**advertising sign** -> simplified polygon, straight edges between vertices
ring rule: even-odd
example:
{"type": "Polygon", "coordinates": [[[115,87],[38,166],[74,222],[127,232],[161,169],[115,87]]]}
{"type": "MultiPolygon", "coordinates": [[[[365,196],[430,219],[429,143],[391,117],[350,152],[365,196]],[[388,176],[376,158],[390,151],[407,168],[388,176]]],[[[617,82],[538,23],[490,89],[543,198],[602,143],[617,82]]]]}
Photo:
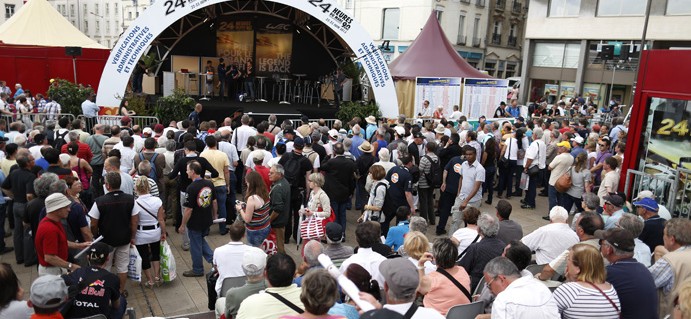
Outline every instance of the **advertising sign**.
{"type": "Polygon", "coordinates": [[[443,114],[448,118],[453,112],[453,105],[460,105],[461,87],[462,78],[449,78],[427,77],[416,77],[415,102],[415,114],[421,113],[423,101],[428,100],[430,103],[430,107],[435,111],[437,106],[443,106],[443,114]]]}
{"type": "Polygon", "coordinates": [[[292,52],[293,38],[293,28],[291,24],[287,23],[275,23],[267,22],[260,26],[257,31],[256,41],[256,64],[257,74],[262,75],[269,75],[277,73],[286,74],[291,74],[290,68],[292,52]]]}
{"type": "MultiPolygon", "coordinates": [[[[227,1],[227,0],[168,0],[164,1],[156,1],[135,20],[123,34],[113,48],[101,78],[97,100],[98,106],[118,106],[120,97],[124,96],[125,90],[134,68],[144,52],[159,35],[168,27],[185,16],[203,8],[227,1]]],[[[363,65],[365,71],[370,79],[371,85],[383,116],[392,118],[398,115],[398,103],[392,78],[385,59],[370,36],[363,27],[359,24],[333,0],[266,0],[295,8],[310,15],[332,29],[349,47],[363,65]]]]}
{"type": "Polygon", "coordinates": [[[489,118],[491,118],[497,106],[506,99],[508,88],[508,80],[504,79],[473,79],[468,78],[464,79],[462,112],[466,114],[469,118],[476,119],[483,115],[489,118]]]}
{"type": "Polygon", "coordinates": [[[251,21],[221,21],[216,34],[217,38],[217,56],[224,58],[225,65],[235,65],[241,68],[247,60],[252,58],[253,54],[253,47],[254,35],[251,21]]]}

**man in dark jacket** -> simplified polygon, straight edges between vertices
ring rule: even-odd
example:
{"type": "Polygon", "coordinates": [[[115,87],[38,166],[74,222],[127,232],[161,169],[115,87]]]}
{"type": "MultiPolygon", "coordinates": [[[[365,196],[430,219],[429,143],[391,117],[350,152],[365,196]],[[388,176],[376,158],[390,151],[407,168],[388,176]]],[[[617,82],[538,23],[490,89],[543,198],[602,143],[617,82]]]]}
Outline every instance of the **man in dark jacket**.
{"type": "Polygon", "coordinates": [[[285,235],[285,227],[289,220],[290,214],[290,185],[284,176],[285,172],[283,166],[279,164],[275,164],[270,169],[269,174],[269,178],[272,183],[270,194],[270,205],[271,213],[270,217],[272,230],[275,232],[278,252],[285,253],[284,245],[285,235]]]}
{"type": "Polygon", "coordinates": [[[335,157],[326,162],[320,169],[326,173],[325,180],[325,184],[323,188],[330,200],[332,208],[335,214],[336,220],[342,227],[345,234],[346,226],[346,207],[355,188],[355,175],[356,167],[355,162],[349,159],[344,156],[345,149],[342,143],[336,143],[333,147],[335,157]]]}

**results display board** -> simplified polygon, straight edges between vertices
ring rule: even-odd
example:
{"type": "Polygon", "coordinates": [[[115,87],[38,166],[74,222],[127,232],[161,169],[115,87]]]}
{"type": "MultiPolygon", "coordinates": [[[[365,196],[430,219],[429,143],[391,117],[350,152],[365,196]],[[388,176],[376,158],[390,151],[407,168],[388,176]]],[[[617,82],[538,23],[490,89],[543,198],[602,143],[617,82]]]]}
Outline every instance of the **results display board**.
{"type": "Polygon", "coordinates": [[[416,77],[415,102],[415,114],[421,113],[423,101],[428,100],[433,111],[435,111],[437,106],[443,106],[444,114],[447,117],[453,113],[453,105],[459,105],[461,93],[461,78],[450,78],[428,77],[416,77]]]}
{"type": "Polygon", "coordinates": [[[490,118],[501,102],[505,102],[508,91],[508,80],[504,79],[478,79],[464,78],[462,112],[470,118],[478,118],[483,115],[490,118]]]}

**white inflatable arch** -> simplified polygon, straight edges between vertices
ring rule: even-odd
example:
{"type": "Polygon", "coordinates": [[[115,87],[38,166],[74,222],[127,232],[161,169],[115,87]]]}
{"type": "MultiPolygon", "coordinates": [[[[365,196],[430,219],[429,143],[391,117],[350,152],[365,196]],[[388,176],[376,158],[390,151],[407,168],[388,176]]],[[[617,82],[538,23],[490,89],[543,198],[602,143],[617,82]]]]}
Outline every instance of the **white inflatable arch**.
{"type": "MultiPolygon", "coordinates": [[[[185,16],[203,8],[224,2],[229,0],[159,0],[142,13],[123,34],[112,50],[105,67],[100,82],[96,103],[100,106],[114,107],[119,106],[121,97],[125,95],[125,91],[132,72],[137,63],[147,48],[164,30],[185,16]]],[[[394,118],[398,116],[398,104],[394,84],[388,66],[377,46],[369,35],[360,24],[355,21],[348,13],[330,0],[264,0],[289,6],[302,11],[317,19],[326,25],[348,45],[362,64],[368,76],[372,88],[383,117],[394,118]]]]}

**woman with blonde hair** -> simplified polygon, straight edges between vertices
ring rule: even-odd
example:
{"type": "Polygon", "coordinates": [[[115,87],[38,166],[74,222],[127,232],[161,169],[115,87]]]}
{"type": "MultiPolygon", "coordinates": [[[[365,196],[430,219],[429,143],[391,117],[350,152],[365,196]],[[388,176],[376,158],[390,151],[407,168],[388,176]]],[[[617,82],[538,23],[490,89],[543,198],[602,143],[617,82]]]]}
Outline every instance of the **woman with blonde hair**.
{"type": "Polygon", "coordinates": [[[672,319],[691,319],[691,279],[687,279],[681,283],[678,289],[678,294],[674,300],[672,313],[671,316],[672,319]]]}
{"type": "MultiPolygon", "coordinates": [[[[322,188],[325,182],[324,175],[317,173],[311,173],[308,178],[308,186],[311,190],[306,208],[303,213],[307,216],[311,216],[314,215],[318,217],[326,218],[330,216],[331,209],[330,200],[328,196],[322,188]]],[[[345,231],[345,216],[342,216],[343,220],[340,219],[341,216],[336,216],[336,220],[343,228],[345,231]]]]}
{"type": "Polygon", "coordinates": [[[134,210],[138,212],[139,220],[134,241],[134,243],[142,259],[142,269],[147,280],[144,284],[145,287],[151,287],[162,284],[159,276],[160,268],[160,241],[166,240],[165,221],[165,212],[160,198],[150,194],[150,187],[148,177],[141,176],[136,179],[134,187],[135,192],[138,196],[135,201],[134,210]],[[151,269],[153,266],[153,273],[151,269]]]}
{"type": "Polygon", "coordinates": [[[236,205],[236,209],[239,213],[239,217],[245,222],[247,241],[249,245],[256,247],[260,247],[265,238],[267,237],[271,229],[270,224],[270,208],[269,193],[261,175],[255,171],[250,171],[245,176],[246,194],[245,199],[245,203],[236,205]]]}
{"type": "MultiPolygon", "coordinates": [[[[621,313],[621,305],[616,291],[612,285],[606,282],[606,272],[602,255],[598,249],[588,244],[576,244],[568,251],[566,277],[569,282],[563,284],[556,289],[553,295],[562,318],[581,318],[589,314],[598,318],[619,318],[621,313]]],[[[607,241],[603,241],[602,245],[609,245],[607,241]]]]}
{"type": "MultiPolygon", "coordinates": [[[[418,231],[413,231],[406,234],[403,246],[403,248],[410,261],[418,268],[418,264],[425,253],[429,252],[430,248],[430,244],[428,238],[422,233],[418,231]]],[[[431,262],[427,261],[428,262],[424,262],[424,266],[425,274],[428,274],[436,270],[436,266],[434,266],[431,262]]]]}

